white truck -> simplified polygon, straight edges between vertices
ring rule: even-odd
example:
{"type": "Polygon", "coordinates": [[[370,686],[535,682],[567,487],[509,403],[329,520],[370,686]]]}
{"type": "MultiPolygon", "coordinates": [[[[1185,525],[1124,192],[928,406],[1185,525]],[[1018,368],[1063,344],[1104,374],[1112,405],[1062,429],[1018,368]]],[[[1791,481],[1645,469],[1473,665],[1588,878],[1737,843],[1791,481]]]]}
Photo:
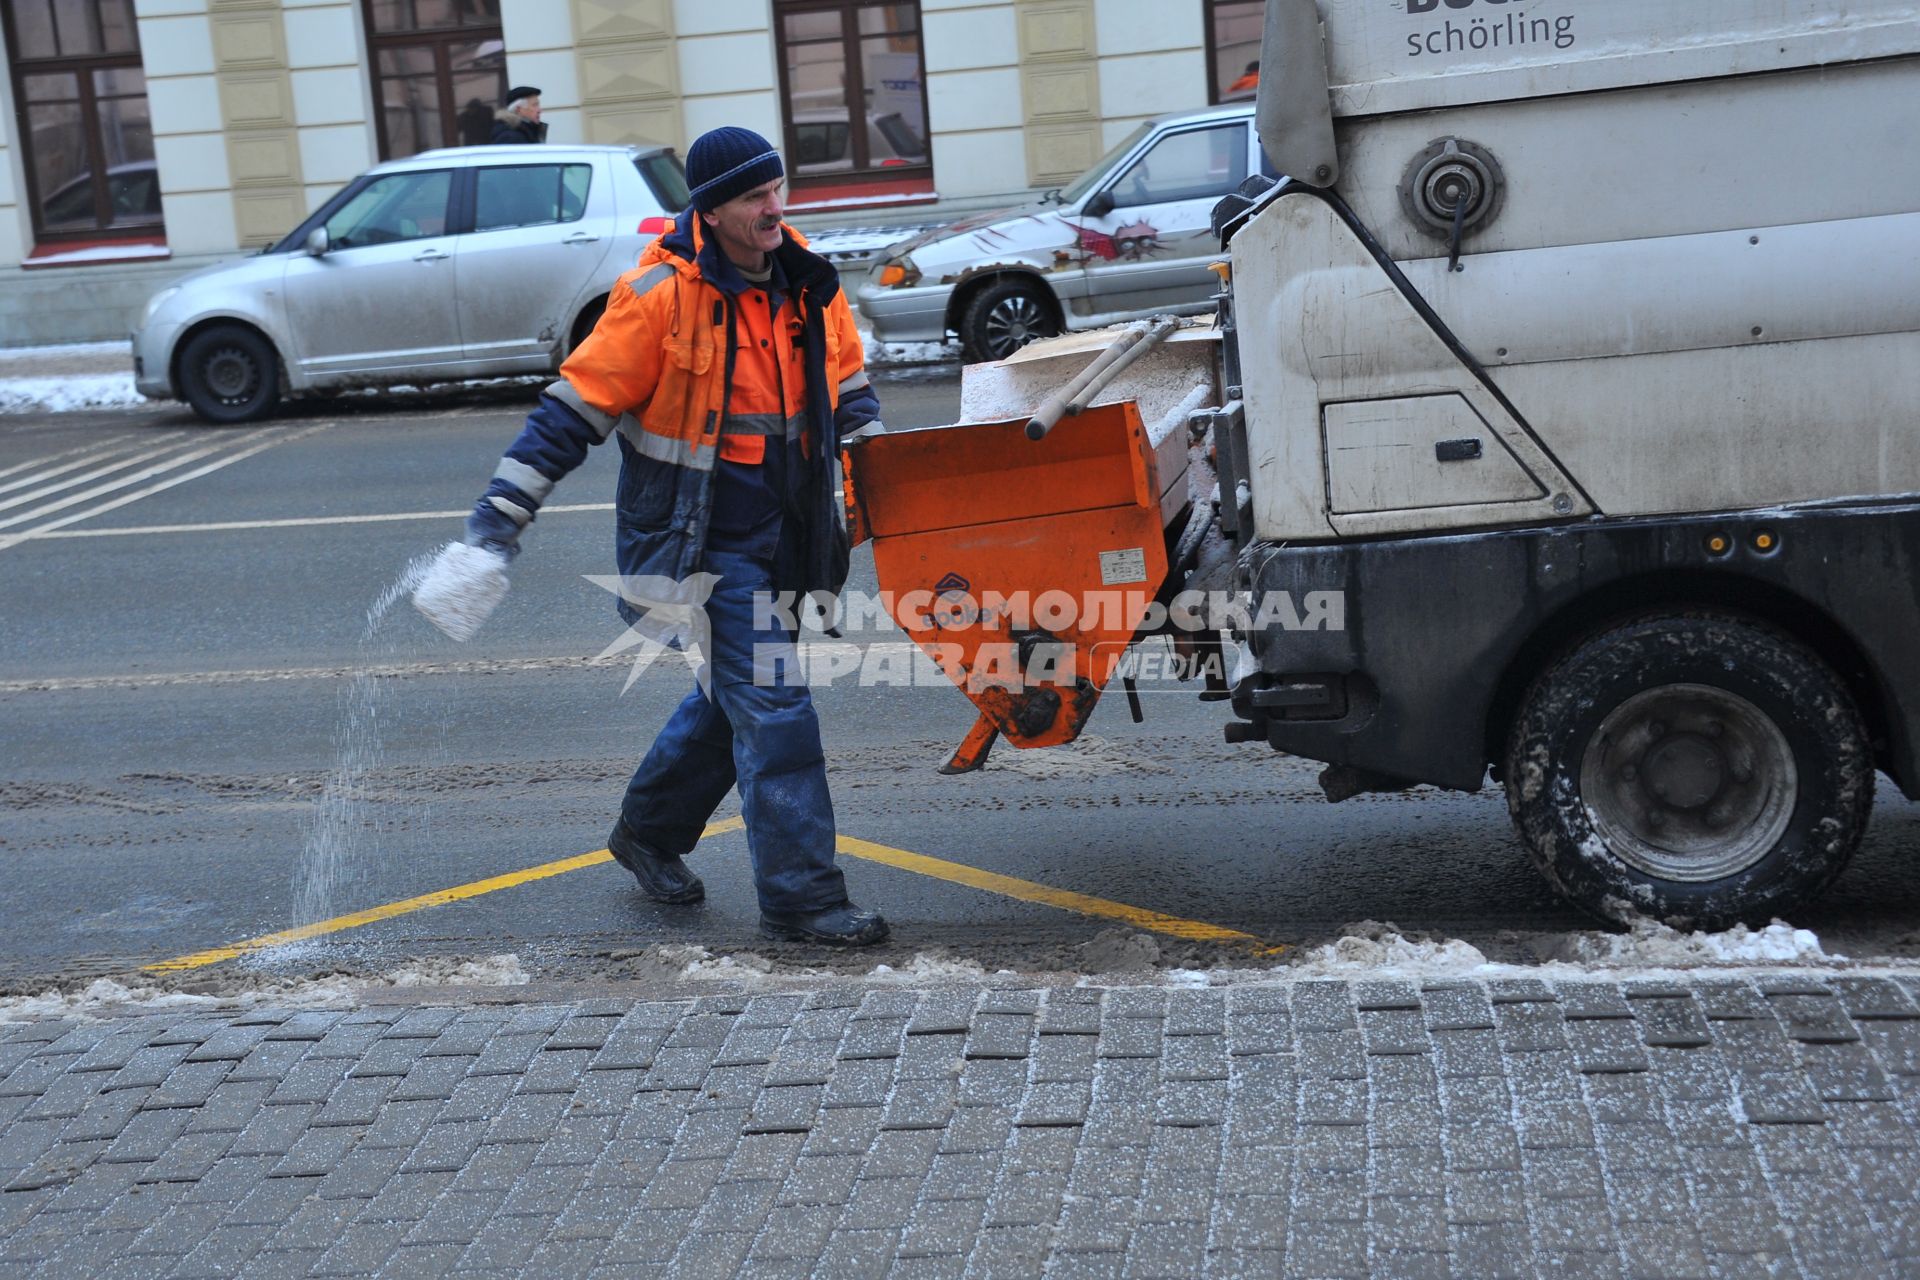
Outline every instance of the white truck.
{"type": "MultiPolygon", "coordinates": [[[[1643,914],[1693,928],[1769,919],[1828,885],[1861,842],[1879,770],[1920,799],[1920,3],[1878,0],[1268,0],[1257,127],[1281,183],[1252,181],[1214,213],[1226,257],[1216,368],[1193,364],[1213,406],[1193,413],[1185,488],[1143,398],[1121,421],[1037,442],[1033,476],[1110,446],[1134,460],[1108,487],[1168,531],[1141,559],[1085,542],[1099,567],[1141,564],[1159,592],[1227,583],[1256,618],[1269,600],[1338,599],[1331,626],[1237,626],[1228,736],[1325,762],[1329,798],[1425,783],[1469,791],[1501,781],[1522,838],[1548,879],[1581,907],[1616,921],[1643,914]]],[[[954,562],[951,581],[992,581],[991,528],[940,534],[969,510],[913,514],[875,482],[902,474],[971,466],[937,431],[851,463],[857,532],[874,536],[883,585],[954,562]]],[[[983,695],[972,764],[996,734],[1036,747],[1072,739],[1112,667],[1070,684],[983,695]]],[[[1007,508],[1001,560],[1080,499],[1049,513],[1007,508]]],[[[1016,634],[1022,661],[1044,640],[1086,645],[1078,632],[1016,634]]],[[[1045,571],[1078,573],[1079,544],[1064,539],[1045,571]]],[[[993,474],[994,504],[1020,492],[1019,475],[993,474]]],[[[1033,368],[1050,353],[1033,347],[1005,364],[1033,368]]],[[[1070,413],[1094,397],[1076,378],[1070,413]]]]}
{"type": "Polygon", "coordinates": [[[1240,390],[1213,424],[1231,469],[1221,510],[1250,592],[1344,590],[1345,630],[1246,636],[1260,669],[1234,687],[1234,708],[1275,748],[1345,766],[1334,786],[1480,786],[1490,767],[1541,870],[1576,903],[1615,920],[1636,912],[1696,925],[1768,917],[1829,884],[1861,841],[1879,768],[1914,797],[1920,790],[1920,5],[1892,0],[1269,0],[1258,128],[1275,166],[1294,177],[1225,224],[1233,270],[1225,380],[1240,390]]]}

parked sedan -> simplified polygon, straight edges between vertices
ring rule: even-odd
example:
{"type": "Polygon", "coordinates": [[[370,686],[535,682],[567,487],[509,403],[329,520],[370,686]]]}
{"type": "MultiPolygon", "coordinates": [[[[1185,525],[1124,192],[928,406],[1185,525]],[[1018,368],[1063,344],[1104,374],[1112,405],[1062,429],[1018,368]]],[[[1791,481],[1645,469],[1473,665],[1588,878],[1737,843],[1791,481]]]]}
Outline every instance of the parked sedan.
{"type": "Polygon", "coordinates": [[[1208,226],[1213,205],[1257,171],[1275,176],[1258,148],[1251,103],[1154,119],[1140,126],[1072,184],[1028,206],[972,216],[893,246],[857,293],[857,304],[881,341],[943,341],[956,334],[968,361],[1000,360],[1034,338],[1068,330],[1095,328],[1147,313],[1204,313],[1220,284],[1208,266],[1220,256],[1208,226]]]}
{"type": "Polygon", "coordinates": [[[616,279],[689,200],[681,163],[662,148],[546,145],[435,150],[378,166],[353,181],[287,237],[254,256],[202,270],[160,290],[148,301],[133,339],[137,389],[151,398],[181,398],[209,422],[244,422],[268,413],[282,394],[550,371],[591,330],[616,279]]]}

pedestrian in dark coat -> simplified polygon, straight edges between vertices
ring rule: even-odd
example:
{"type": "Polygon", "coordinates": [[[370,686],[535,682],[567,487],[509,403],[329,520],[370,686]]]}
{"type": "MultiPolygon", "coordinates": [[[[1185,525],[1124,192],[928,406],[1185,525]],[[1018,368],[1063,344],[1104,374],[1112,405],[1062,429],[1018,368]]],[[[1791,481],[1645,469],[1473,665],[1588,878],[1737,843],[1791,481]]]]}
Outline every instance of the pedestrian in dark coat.
{"type": "Polygon", "coordinates": [[[540,89],[528,86],[510,88],[505,97],[503,107],[495,113],[491,139],[493,144],[537,144],[545,141],[548,126],[541,122],[540,89]]]}

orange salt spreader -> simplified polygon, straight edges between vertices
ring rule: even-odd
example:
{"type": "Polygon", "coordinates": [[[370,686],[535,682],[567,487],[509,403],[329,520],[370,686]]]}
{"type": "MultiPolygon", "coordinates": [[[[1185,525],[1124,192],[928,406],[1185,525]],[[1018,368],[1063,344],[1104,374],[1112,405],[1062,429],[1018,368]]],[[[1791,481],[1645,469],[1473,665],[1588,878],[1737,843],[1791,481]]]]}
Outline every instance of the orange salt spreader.
{"type": "MultiPolygon", "coordinates": [[[[1186,418],[1201,404],[1216,404],[1218,344],[1211,329],[1163,318],[1135,326],[1038,342],[998,364],[970,366],[963,377],[963,416],[979,419],[945,427],[887,433],[850,446],[843,454],[846,505],[853,542],[871,541],[881,591],[895,620],[979,709],[979,719],[942,772],[979,769],[998,736],[1022,748],[1068,744],[1078,736],[1156,602],[1178,588],[1169,569],[1195,499],[1211,507],[1215,472],[1203,446],[1192,446],[1186,418]]],[[[1176,637],[1195,674],[1202,670],[1191,637],[1176,637]]]]}

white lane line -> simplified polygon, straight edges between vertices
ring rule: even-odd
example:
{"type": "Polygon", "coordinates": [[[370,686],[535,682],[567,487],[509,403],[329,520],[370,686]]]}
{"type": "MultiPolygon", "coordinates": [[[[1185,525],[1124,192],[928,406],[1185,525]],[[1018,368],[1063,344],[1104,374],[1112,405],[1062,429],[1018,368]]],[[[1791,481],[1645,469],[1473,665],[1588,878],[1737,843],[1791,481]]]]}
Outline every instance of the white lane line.
{"type": "Polygon", "coordinates": [[[245,435],[182,451],[176,450],[170,455],[140,470],[44,504],[31,510],[0,520],[0,529],[8,528],[44,517],[92,499],[116,492],[204,458],[272,434],[275,428],[255,430],[245,435]]]}
{"type": "Polygon", "coordinates": [[[42,526],[11,535],[0,535],[0,552],[24,542],[38,538],[53,530],[94,517],[223,468],[279,444],[297,440],[337,425],[330,422],[295,431],[277,431],[271,429],[255,434],[271,436],[262,442],[238,452],[221,457],[185,473],[118,497],[92,508],[66,516],[42,526]]]}
{"type": "Polygon", "coordinates": [[[128,433],[74,448],[56,451],[0,470],[0,479],[9,476],[64,459],[73,459],[60,466],[36,472],[0,485],[0,491],[8,491],[104,458],[121,449],[136,447],[143,442],[143,435],[128,433]]]}
{"type": "MultiPolygon", "coordinates": [[[[308,517],[76,530],[66,529],[45,533],[44,538],[87,538],[309,527],[430,520],[464,519],[473,508],[459,510],[407,512],[343,516],[308,517]]],[[[582,512],[606,512],[616,509],[612,503],[587,503],[583,504],[552,504],[541,507],[540,515],[582,512]]]]}
{"type": "Polygon", "coordinates": [[[129,453],[109,461],[102,457],[88,457],[72,464],[24,478],[13,486],[0,486],[0,490],[48,480],[53,476],[96,462],[104,464],[91,471],[68,475],[64,478],[0,500],[0,510],[7,510],[113,474],[179,448],[187,439],[183,436],[177,436],[148,448],[129,453]]]}
{"type": "MultiPolygon", "coordinates": [[[[498,675],[627,667],[632,659],[624,654],[611,656],[526,658],[302,668],[256,669],[169,673],[113,674],[0,680],[0,695],[96,690],[267,683],[309,680],[334,680],[363,675],[383,679],[470,675],[498,675]]],[[[804,657],[848,650],[905,656],[920,652],[912,641],[878,641],[862,646],[842,642],[802,640],[799,647],[804,657]]],[[[679,677],[691,669],[684,652],[664,652],[647,672],[648,677],[664,674],[679,677]]]]}

